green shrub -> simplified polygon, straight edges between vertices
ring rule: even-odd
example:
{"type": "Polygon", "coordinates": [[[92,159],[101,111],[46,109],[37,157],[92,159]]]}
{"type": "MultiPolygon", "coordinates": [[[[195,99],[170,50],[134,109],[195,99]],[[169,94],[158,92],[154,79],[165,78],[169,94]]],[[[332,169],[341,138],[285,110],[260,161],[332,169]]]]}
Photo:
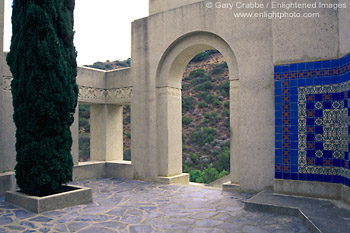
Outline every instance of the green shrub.
{"type": "Polygon", "coordinates": [[[210,57],[210,55],[204,52],[202,52],[198,54],[194,57],[192,59],[190,62],[198,62],[206,60],[210,57]]]}
{"type": "Polygon", "coordinates": [[[224,92],[228,94],[230,89],[230,83],[231,82],[227,81],[223,83],[219,86],[219,89],[224,91],[226,91],[224,92]]]}
{"type": "Polygon", "coordinates": [[[222,102],[217,99],[215,99],[213,103],[215,106],[221,106],[222,104],[222,102]]]}
{"type": "Polygon", "coordinates": [[[123,156],[123,160],[127,161],[131,161],[131,150],[129,149],[125,150],[124,149],[123,156]]]}
{"type": "Polygon", "coordinates": [[[87,119],[83,118],[79,118],[79,127],[86,127],[89,123],[87,119]]]}
{"type": "Polygon", "coordinates": [[[189,174],[190,178],[190,182],[192,182],[203,183],[202,176],[203,173],[199,170],[191,170],[189,174]]]}
{"type": "Polygon", "coordinates": [[[211,143],[214,139],[214,137],[216,130],[213,128],[205,128],[201,129],[197,129],[191,132],[190,135],[190,140],[191,142],[201,146],[203,146],[207,143],[211,143]]]}
{"type": "Polygon", "coordinates": [[[190,164],[185,163],[184,165],[183,163],[183,173],[190,173],[193,169],[192,165],[190,164]]]}
{"type": "Polygon", "coordinates": [[[229,97],[229,93],[224,90],[220,90],[219,95],[226,97],[229,97]]]}
{"type": "Polygon", "coordinates": [[[227,148],[226,148],[217,156],[217,160],[215,164],[215,166],[218,171],[224,171],[222,170],[230,171],[230,150],[227,148]]]}
{"type": "Polygon", "coordinates": [[[216,98],[214,95],[207,95],[205,98],[206,102],[209,104],[213,103],[216,98]]]}
{"type": "Polygon", "coordinates": [[[222,112],[222,116],[229,117],[230,115],[229,111],[226,109],[225,108],[222,112]]]}
{"type": "Polygon", "coordinates": [[[127,132],[126,135],[128,138],[131,138],[131,132],[127,132]]]}
{"type": "Polygon", "coordinates": [[[190,86],[190,84],[182,84],[182,90],[188,90],[190,86]]]}
{"type": "Polygon", "coordinates": [[[207,91],[212,89],[213,85],[210,81],[205,81],[204,83],[196,85],[194,88],[194,90],[205,90],[207,91]]]}
{"type": "Polygon", "coordinates": [[[206,73],[204,69],[200,68],[198,69],[196,69],[190,72],[189,77],[192,78],[204,77],[206,73]]]}
{"type": "Polygon", "coordinates": [[[190,62],[198,62],[203,61],[209,59],[212,54],[219,53],[219,51],[217,50],[207,50],[198,54],[193,58],[192,59],[190,62]]]}
{"type": "Polygon", "coordinates": [[[182,123],[185,125],[189,125],[192,121],[192,119],[186,116],[183,116],[182,119],[182,123]]]}
{"type": "Polygon", "coordinates": [[[109,64],[105,64],[104,67],[105,71],[106,70],[112,69],[112,66],[109,64]]]}
{"type": "Polygon", "coordinates": [[[204,108],[209,106],[204,102],[199,102],[198,105],[199,108],[204,108]]]}
{"type": "Polygon", "coordinates": [[[117,60],[113,63],[117,66],[128,67],[130,67],[131,59],[130,58],[124,61],[117,60]]]}
{"type": "Polygon", "coordinates": [[[16,127],[16,157],[17,163],[15,168],[17,183],[23,193],[32,195],[41,196],[63,191],[62,185],[72,181],[73,162],[71,154],[72,139],[70,128],[74,120],[74,114],[77,103],[78,89],[76,82],[77,69],[76,58],[76,52],[73,42],[73,22],[74,0],[58,1],[24,1],[14,0],[12,16],[12,35],[11,48],[7,57],[7,61],[14,79],[11,84],[14,113],[13,117],[16,127]]]}
{"type": "Polygon", "coordinates": [[[189,157],[192,161],[193,163],[197,163],[198,161],[198,156],[195,154],[191,152],[190,151],[189,157]]]}
{"type": "Polygon", "coordinates": [[[229,109],[230,105],[230,103],[229,102],[225,102],[224,105],[225,108],[229,109]]]}
{"type": "Polygon", "coordinates": [[[211,73],[214,74],[214,75],[223,73],[228,67],[226,62],[224,62],[224,63],[216,65],[214,69],[213,69],[211,73]]]}
{"type": "Polygon", "coordinates": [[[194,104],[193,97],[189,96],[183,96],[182,99],[182,106],[183,112],[186,112],[190,110],[194,109],[195,105],[194,104]]]}

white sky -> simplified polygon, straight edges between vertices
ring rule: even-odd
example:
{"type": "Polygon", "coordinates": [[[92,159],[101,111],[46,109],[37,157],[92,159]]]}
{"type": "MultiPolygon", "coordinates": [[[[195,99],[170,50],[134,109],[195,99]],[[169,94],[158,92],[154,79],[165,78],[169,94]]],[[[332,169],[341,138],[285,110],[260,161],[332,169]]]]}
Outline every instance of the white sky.
{"type": "MultiPolygon", "coordinates": [[[[76,0],[75,13],[75,39],[74,41],[78,55],[77,59],[78,65],[85,65],[92,64],[97,61],[104,61],[109,60],[111,61],[128,59],[131,55],[131,21],[148,16],[148,0],[76,0]]],[[[5,0],[5,21],[4,50],[9,51],[12,32],[11,25],[12,0],[5,0]]]]}

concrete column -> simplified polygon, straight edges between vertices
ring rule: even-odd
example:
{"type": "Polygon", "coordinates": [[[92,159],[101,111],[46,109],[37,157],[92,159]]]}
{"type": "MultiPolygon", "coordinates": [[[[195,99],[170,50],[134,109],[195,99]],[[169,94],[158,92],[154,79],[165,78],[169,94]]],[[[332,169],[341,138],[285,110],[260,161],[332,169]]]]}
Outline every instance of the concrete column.
{"type": "MultiPolygon", "coordinates": [[[[2,57],[3,51],[3,45],[4,25],[4,0],[0,0],[0,56],[1,54],[0,59],[0,125],[1,129],[2,129],[3,119],[2,114],[3,110],[2,95],[3,87],[2,89],[3,77],[3,55],[2,57]]],[[[4,172],[4,156],[3,145],[2,130],[0,132],[0,173],[4,172]]]]}
{"type": "Polygon", "coordinates": [[[181,89],[174,88],[168,87],[159,88],[159,98],[158,107],[159,111],[158,120],[158,143],[159,165],[159,176],[168,177],[178,175],[182,173],[182,116],[181,89]]]}
{"type": "Polygon", "coordinates": [[[240,129],[239,114],[239,105],[240,91],[239,80],[235,79],[230,81],[230,142],[230,168],[231,172],[230,173],[231,183],[238,184],[240,183],[240,148],[239,133],[240,129]]]}
{"type": "Polygon", "coordinates": [[[73,141],[71,152],[73,159],[74,166],[75,164],[76,166],[79,162],[79,102],[78,104],[75,111],[74,117],[74,121],[70,128],[73,141]]]}
{"type": "Polygon", "coordinates": [[[90,105],[90,132],[91,130],[90,147],[91,161],[102,161],[123,160],[123,106],[119,105],[90,105]]]}

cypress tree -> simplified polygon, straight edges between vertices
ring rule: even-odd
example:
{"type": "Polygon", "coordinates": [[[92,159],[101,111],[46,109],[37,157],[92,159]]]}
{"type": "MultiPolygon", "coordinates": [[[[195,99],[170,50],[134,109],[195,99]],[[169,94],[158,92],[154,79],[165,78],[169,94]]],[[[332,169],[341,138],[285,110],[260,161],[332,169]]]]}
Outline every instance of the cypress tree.
{"type": "Polygon", "coordinates": [[[13,6],[12,23],[13,29],[10,52],[7,57],[7,62],[13,75],[13,80],[11,84],[12,90],[14,113],[13,117],[16,127],[16,157],[17,163],[15,168],[17,183],[23,193],[42,196],[62,191],[62,185],[72,180],[72,169],[73,165],[71,153],[72,139],[70,127],[74,120],[73,116],[77,102],[78,88],[76,84],[77,67],[76,60],[76,52],[73,42],[73,12],[75,4],[75,0],[13,0],[13,6]]]}

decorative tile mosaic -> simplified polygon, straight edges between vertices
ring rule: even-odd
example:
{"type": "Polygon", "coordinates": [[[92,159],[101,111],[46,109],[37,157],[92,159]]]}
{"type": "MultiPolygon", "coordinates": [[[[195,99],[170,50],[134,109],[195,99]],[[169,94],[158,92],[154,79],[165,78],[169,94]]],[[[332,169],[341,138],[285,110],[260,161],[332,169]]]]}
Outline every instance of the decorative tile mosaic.
{"type": "Polygon", "coordinates": [[[340,59],[303,63],[275,66],[275,149],[275,178],[285,179],[341,183],[350,186],[350,170],[349,161],[350,137],[350,53],[340,59]]]}

